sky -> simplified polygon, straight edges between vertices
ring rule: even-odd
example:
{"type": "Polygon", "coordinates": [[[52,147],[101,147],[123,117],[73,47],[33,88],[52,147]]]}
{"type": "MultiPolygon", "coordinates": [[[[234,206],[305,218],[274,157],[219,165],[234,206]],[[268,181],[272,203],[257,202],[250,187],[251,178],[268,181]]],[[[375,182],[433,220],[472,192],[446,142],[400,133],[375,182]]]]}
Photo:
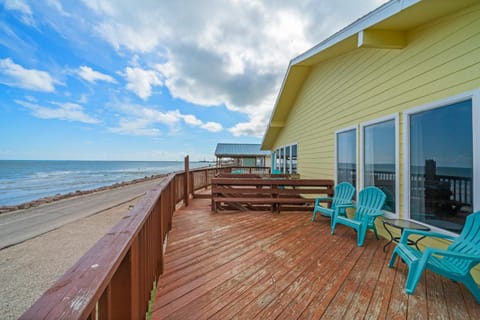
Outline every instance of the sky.
{"type": "Polygon", "coordinates": [[[259,0],[177,0],[70,0],[0,0],[0,159],[65,160],[181,160],[188,154],[191,160],[213,160],[216,143],[261,143],[273,107],[290,60],[299,55],[382,4],[385,0],[307,0],[303,1],[259,0]]]}

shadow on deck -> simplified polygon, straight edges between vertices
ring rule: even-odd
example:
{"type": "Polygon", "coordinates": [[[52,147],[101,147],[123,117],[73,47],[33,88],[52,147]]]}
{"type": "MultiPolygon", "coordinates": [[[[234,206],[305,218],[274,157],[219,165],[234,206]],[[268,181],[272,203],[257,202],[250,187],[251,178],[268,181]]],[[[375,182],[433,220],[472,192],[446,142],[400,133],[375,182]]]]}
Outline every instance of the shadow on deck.
{"type": "Polygon", "coordinates": [[[206,199],[193,200],[189,207],[183,208],[175,213],[166,251],[164,272],[159,281],[151,319],[230,319],[234,318],[253,319],[318,319],[389,318],[402,319],[412,318],[425,319],[480,319],[480,307],[471,295],[463,286],[427,271],[413,296],[403,293],[407,269],[405,264],[397,261],[395,268],[389,269],[387,265],[393,245],[386,254],[381,250],[385,240],[376,241],[372,233],[368,234],[364,247],[356,247],[356,235],[353,230],[338,226],[336,234],[331,237],[329,219],[320,217],[317,222],[311,223],[309,212],[284,212],[277,214],[256,211],[211,213],[210,201],[206,199]]]}

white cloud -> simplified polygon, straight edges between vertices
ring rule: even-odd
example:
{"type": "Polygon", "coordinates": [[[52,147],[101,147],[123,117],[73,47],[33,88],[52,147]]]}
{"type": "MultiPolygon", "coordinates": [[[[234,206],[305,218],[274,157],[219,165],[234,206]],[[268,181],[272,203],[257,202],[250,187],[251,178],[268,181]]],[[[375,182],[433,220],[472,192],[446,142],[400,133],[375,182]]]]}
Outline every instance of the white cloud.
{"type": "Polygon", "coordinates": [[[64,9],[60,0],[47,0],[47,4],[57,10],[57,12],[64,16],[65,16],[69,17],[70,15],[64,9]]]}
{"type": "Polygon", "coordinates": [[[57,82],[47,72],[33,69],[27,69],[22,66],[15,63],[9,58],[4,59],[0,59],[0,82],[9,86],[18,87],[31,90],[40,91],[51,92],[55,91],[54,83],[57,82]]]}
{"type": "Polygon", "coordinates": [[[33,26],[35,25],[35,20],[34,22],[32,11],[30,7],[25,1],[21,0],[3,0],[3,5],[6,10],[17,11],[21,14],[21,18],[22,22],[28,25],[33,26]]]}
{"type": "Polygon", "coordinates": [[[162,82],[159,77],[158,73],[152,70],[145,70],[141,68],[133,67],[127,67],[122,75],[126,78],[127,82],[128,82],[126,88],[132,91],[144,100],[148,99],[152,93],[152,86],[161,86],[162,82]]]}
{"type": "Polygon", "coordinates": [[[15,102],[21,105],[30,110],[34,116],[43,119],[54,119],[86,123],[93,124],[99,123],[100,121],[88,115],[84,112],[83,107],[77,104],[71,103],[51,103],[58,107],[49,107],[41,106],[37,104],[25,101],[15,100],[15,102]]]}
{"type": "Polygon", "coordinates": [[[213,132],[219,132],[223,130],[223,126],[220,124],[216,122],[207,122],[205,123],[200,120],[194,116],[192,115],[181,115],[186,124],[193,126],[197,126],[208,131],[213,132]]]}
{"type": "Polygon", "coordinates": [[[221,124],[214,122],[206,122],[208,123],[201,124],[200,127],[208,131],[213,132],[219,132],[223,130],[223,128],[221,124]]]}
{"type": "Polygon", "coordinates": [[[159,136],[161,133],[159,129],[150,127],[152,124],[150,120],[146,119],[129,120],[125,119],[121,119],[118,127],[108,129],[112,132],[120,134],[138,136],[159,136]]]}
{"type": "Polygon", "coordinates": [[[202,122],[194,116],[192,115],[184,115],[183,118],[185,122],[186,123],[190,125],[197,126],[203,125],[202,124],[202,122]]]}
{"type": "Polygon", "coordinates": [[[300,1],[274,0],[198,1],[194,0],[176,1],[162,1],[148,0],[133,2],[126,0],[82,0],[96,14],[95,31],[121,53],[131,52],[137,63],[145,54],[150,58],[146,64],[156,71],[130,68],[124,72],[128,81],[127,88],[145,100],[151,95],[152,86],[166,86],[173,97],[204,106],[225,105],[228,109],[246,113],[251,121],[233,127],[231,131],[236,134],[261,135],[270,114],[284,74],[290,60],[374,8],[383,0],[358,1],[354,0],[306,0],[300,1]],[[151,59],[154,53],[159,59],[151,59]]]}
{"type": "Polygon", "coordinates": [[[228,130],[235,136],[249,136],[260,137],[263,135],[268,124],[268,121],[270,117],[271,103],[274,99],[273,95],[271,96],[266,96],[264,100],[257,105],[247,107],[248,121],[237,124],[228,130]]]}
{"type": "Polygon", "coordinates": [[[81,66],[78,70],[78,75],[85,80],[89,82],[94,83],[97,81],[104,81],[112,83],[116,83],[116,80],[112,77],[106,74],[104,74],[94,70],[91,68],[87,66],[81,66]]]}
{"type": "Polygon", "coordinates": [[[115,106],[116,110],[122,114],[118,126],[108,129],[112,132],[122,134],[141,136],[157,136],[161,135],[161,131],[156,127],[160,124],[166,125],[168,127],[172,130],[174,130],[182,120],[187,125],[200,128],[212,132],[218,132],[223,130],[222,125],[216,122],[204,122],[190,114],[183,114],[178,110],[167,111],[165,112],[157,110],[152,107],[147,107],[138,105],[122,104],[116,104],[115,106]]]}

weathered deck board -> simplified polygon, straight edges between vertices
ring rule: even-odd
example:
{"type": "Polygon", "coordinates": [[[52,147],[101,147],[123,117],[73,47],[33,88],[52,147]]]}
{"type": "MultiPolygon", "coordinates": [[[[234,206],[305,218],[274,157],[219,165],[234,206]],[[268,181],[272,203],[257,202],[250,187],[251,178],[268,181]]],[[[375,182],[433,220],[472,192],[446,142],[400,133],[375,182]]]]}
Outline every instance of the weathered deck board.
{"type": "Polygon", "coordinates": [[[407,269],[399,259],[392,270],[387,266],[392,248],[386,253],[381,250],[385,240],[377,241],[370,232],[363,248],[356,247],[356,235],[351,229],[339,227],[335,235],[330,235],[330,224],[328,218],[321,218],[312,224],[309,212],[283,212],[279,214],[257,211],[212,213],[208,199],[194,199],[188,207],[175,212],[166,252],[165,273],[159,280],[152,319],[307,319],[367,318],[371,319],[386,318],[405,319],[409,318],[424,319],[479,319],[480,307],[463,286],[429,272],[425,273],[414,296],[408,296],[403,292],[407,269]]]}

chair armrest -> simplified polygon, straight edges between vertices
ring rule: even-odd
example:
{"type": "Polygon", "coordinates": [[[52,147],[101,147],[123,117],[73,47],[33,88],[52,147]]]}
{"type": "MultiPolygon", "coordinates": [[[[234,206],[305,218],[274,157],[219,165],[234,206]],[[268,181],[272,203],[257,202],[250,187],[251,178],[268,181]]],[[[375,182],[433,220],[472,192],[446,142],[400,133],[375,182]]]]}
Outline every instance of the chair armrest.
{"type": "Polygon", "coordinates": [[[456,239],[455,237],[435,232],[430,231],[418,230],[408,229],[404,229],[400,241],[400,243],[407,244],[408,238],[411,235],[418,235],[428,237],[432,237],[445,239],[453,241],[456,239]]]}
{"type": "Polygon", "coordinates": [[[352,203],[347,203],[345,204],[338,204],[337,203],[336,208],[356,208],[356,205],[352,203]]]}
{"type": "Polygon", "coordinates": [[[447,257],[452,257],[459,258],[467,260],[471,260],[473,262],[480,262],[480,256],[476,255],[460,253],[458,252],[454,252],[442,249],[434,248],[427,248],[424,253],[424,254],[431,255],[437,255],[447,257]]]}
{"type": "Polygon", "coordinates": [[[373,223],[377,217],[385,215],[384,214],[381,210],[377,210],[374,212],[365,214],[362,219],[365,223],[373,223]]]}
{"type": "Polygon", "coordinates": [[[345,215],[345,212],[347,208],[353,208],[357,207],[353,204],[351,203],[349,204],[337,204],[334,209],[333,215],[335,216],[339,216],[341,211],[342,212],[344,213],[341,215],[345,215]]]}
{"type": "Polygon", "coordinates": [[[374,217],[382,216],[384,215],[383,211],[379,210],[377,210],[373,213],[368,213],[369,216],[374,217]]]}
{"type": "Polygon", "coordinates": [[[320,202],[321,201],[330,201],[334,199],[331,197],[317,197],[319,198],[315,198],[315,200],[320,202]]]}

